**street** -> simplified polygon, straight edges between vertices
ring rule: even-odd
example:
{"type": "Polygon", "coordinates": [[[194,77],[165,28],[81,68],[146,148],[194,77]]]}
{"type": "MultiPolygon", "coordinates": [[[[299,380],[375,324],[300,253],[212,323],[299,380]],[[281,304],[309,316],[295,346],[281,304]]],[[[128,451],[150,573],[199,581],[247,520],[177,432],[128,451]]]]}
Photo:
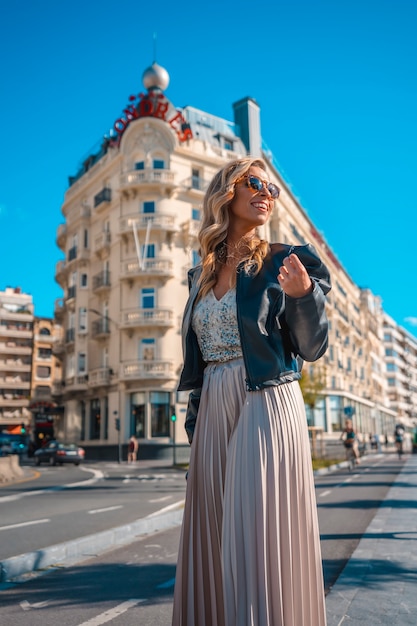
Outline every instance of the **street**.
{"type": "MultiPolygon", "coordinates": [[[[179,536],[179,526],[166,531],[143,537],[126,546],[111,551],[74,566],[53,571],[43,576],[30,576],[28,582],[2,586],[0,593],[2,608],[1,614],[8,626],[41,626],[58,623],[67,626],[95,626],[104,623],[131,625],[160,626],[170,624],[175,568],[179,536]]],[[[5,504],[0,500],[2,515],[2,527],[22,519],[25,508],[32,509],[32,519],[44,517],[52,522],[21,528],[0,530],[1,551],[9,550],[8,542],[16,541],[19,535],[31,535],[35,530],[44,535],[65,519],[68,533],[73,523],[80,529],[92,529],[84,518],[100,519],[100,526],[112,523],[111,512],[117,514],[117,524],[123,523],[132,516],[131,498],[136,502],[136,517],[155,507],[163,508],[155,500],[171,496],[170,501],[180,500],[184,493],[184,473],[170,469],[146,471],[133,470],[129,467],[107,467],[103,464],[95,464],[92,469],[103,472],[104,477],[84,488],[54,490],[41,495],[43,504],[40,511],[30,503],[39,496],[24,497],[28,485],[21,485],[18,494],[20,498],[8,501],[7,524],[3,523],[5,504]],[[102,515],[87,512],[105,507],[121,506],[102,515]],[[69,493],[68,508],[54,517],[52,509],[64,506],[69,493]],[[162,474],[166,478],[162,481],[156,478],[162,474]],[[130,472],[130,479],[122,478],[130,472]]],[[[368,456],[353,473],[343,469],[316,478],[317,497],[326,590],[330,588],[342,570],[401,468],[403,464],[393,454],[368,456]]],[[[73,479],[75,475],[57,472],[55,476],[49,473],[54,468],[46,468],[43,474],[44,488],[61,477],[73,479]]],[[[84,476],[91,479],[91,472],[84,476]]]]}

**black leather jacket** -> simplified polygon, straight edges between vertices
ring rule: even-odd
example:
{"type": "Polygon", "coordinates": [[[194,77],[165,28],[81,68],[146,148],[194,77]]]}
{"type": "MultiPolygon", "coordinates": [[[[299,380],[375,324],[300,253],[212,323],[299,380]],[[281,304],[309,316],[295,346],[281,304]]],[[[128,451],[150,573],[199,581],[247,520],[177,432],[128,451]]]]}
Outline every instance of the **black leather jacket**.
{"type": "MultiPolygon", "coordinates": [[[[238,269],[236,285],[237,318],[246,373],[247,391],[256,391],[268,386],[278,385],[299,379],[303,360],[314,361],[323,355],[327,348],[328,332],[328,323],[325,311],[325,295],[331,288],[329,272],[318,256],[312,245],[292,246],[281,244],[272,244],[258,275],[238,269]],[[297,255],[306,268],[314,286],[313,291],[302,298],[291,298],[284,293],[276,278],[284,258],[293,252],[297,255]]],[[[190,293],[184,312],[182,332],[184,364],[177,390],[191,390],[186,415],[185,426],[190,444],[192,439],[199,405],[205,365],[191,322],[193,308],[198,292],[198,279],[201,273],[201,266],[197,266],[188,271],[190,293]]]]}

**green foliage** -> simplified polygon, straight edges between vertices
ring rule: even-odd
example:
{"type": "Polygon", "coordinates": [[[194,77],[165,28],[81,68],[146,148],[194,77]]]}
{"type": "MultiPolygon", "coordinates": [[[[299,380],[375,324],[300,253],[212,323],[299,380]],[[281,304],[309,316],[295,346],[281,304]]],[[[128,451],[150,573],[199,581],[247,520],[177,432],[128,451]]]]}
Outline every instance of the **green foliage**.
{"type": "Polygon", "coordinates": [[[323,391],[325,387],[325,376],[322,370],[317,368],[315,369],[311,367],[309,372],[307,368],[303,369],[300,381],[299,381],[305,404],[313,410],[314,410],[318,400],[324,396],[323,391]]]}

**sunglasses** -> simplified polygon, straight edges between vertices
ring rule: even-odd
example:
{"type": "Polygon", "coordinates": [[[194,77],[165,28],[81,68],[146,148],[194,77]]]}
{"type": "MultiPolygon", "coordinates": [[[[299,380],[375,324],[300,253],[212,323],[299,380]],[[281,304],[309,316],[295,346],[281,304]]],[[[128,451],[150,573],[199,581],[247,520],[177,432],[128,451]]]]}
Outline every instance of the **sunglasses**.
{"type": "Polygon", "coordinates": [[[279,198],[280,190],[275,184],[262,180],[255,176],[251,175],[247,175],[242,178],[245,178],[247,186],[254,191],[258,192],[261,191],[264,186],[270,194],[273,199],[279,198]]]}

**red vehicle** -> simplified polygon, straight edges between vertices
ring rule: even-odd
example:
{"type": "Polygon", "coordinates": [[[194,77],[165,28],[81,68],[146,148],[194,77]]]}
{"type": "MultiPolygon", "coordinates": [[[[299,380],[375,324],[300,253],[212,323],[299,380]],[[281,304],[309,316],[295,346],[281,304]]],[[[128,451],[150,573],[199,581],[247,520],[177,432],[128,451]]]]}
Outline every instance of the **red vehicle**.
{"type": "Polygon", "coordinates": [[[33,456],[34,456],[35,463],[38,467],[43,462],[48,463],[54,466],[58,464],[61,465],[64,463],[72,463],[75,465],[79,465],[84,460],[85,454],[84,449],[74,443],[67,443],[59,442],[55,440],[51,440],[44,446],[35,451],[33,456]]]}

